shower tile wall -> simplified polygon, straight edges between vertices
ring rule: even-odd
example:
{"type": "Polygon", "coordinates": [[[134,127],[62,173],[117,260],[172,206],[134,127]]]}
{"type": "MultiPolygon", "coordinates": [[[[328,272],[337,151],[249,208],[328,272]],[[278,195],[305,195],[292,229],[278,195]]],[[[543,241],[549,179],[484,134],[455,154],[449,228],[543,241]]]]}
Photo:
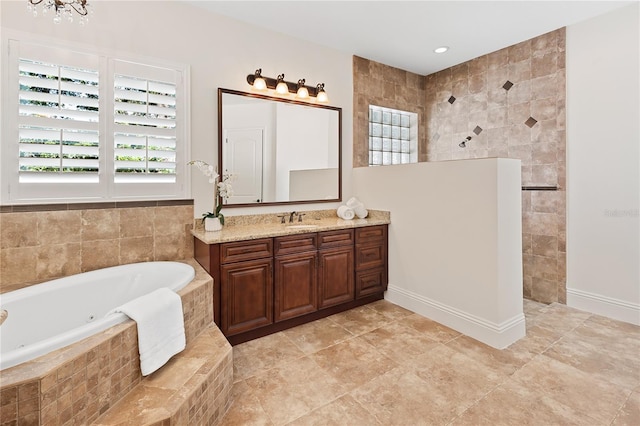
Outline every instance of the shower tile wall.
{"type": "MultiPolygon", "coordinates": [[[[424,105],[425,93],[425,78],[420,75],[354,56],[353,61],[354,93],[354,122],[353,167],[367,167],[369,163],[368,135],[369,105],[375,105],[417,113],[419,129],[423,128],[426,124],[426,117],[424,105]]],[[[418,131],[419,161],[427,161],[427,141],[425,132],[418,131]]]]}
{"type": "MultiPolygon", "coordinates": [[[[516,158],[522,160],[522,185],[527,186],[558,186],[558,191],[522,191],[523,237],[523,292],[525,297],[545,303],[557,302],[566,303],[566,213],[565,172],[566,164],[565,119],[565,29],[563,28],[423,77],[424,83],[414,83],[421,98],[405,108],[410,111],[423,111],[419,123],[419,135],[426,135],[426,159],[422,152],[418,161],[436,161],[491,157],[516,158]],[[458,146],[463,140],[467,140],[465,148],[458,146]]],[[[387,87],[381,82],[401,80],[399,76],[408,73],[354,56],[354,167],[367,167],[368,144],[366,118],[369,103],[383,106],[400,108],[397,95],[381,88],[387,87]]]]}
{"type": "MultiPolygon", "coordinates": [[[[33,206],[32,211],[15,211],[5,206],[0,214],[0,294],[48,280],[116,265],[155,260],[179,260],[193,257],[193,245],[190,231],[193,225],[193,203],[189,201],[180,205],[159,205],[155,202],[146,202],[117,209],[113,203],[104,208],[94,205],[89,208],[75,210],[71,204],[65,210],[54,210],[59,205],[43,206],[33,206]]],[[[22,210],[30,210],[30,206],[18,206],[22,210]]]]}

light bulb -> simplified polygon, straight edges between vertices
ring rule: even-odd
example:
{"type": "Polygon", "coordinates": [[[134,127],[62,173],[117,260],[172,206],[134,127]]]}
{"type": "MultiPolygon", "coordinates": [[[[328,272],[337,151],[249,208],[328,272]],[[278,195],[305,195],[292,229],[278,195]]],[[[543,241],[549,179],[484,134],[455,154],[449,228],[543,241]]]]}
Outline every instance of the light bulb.
{"type": "Polygon", "coordinates": [[[318,102],[325,103],[329,102],[329,100],[327,95],[325,91],[321,91],[318,95],[317,98],[318,102]]]}
{"type": "Polygon", "coordinates": [[[288,93],[289,89],[288,90],[288,86],[284,81],[284,74],[280,74],[277,78],[276,93],[283,95],[288,93]]]}
{"type": "Polygon", "coordinates": [[[254,81],[253,86],[256,90],[266,90],[267,87],[265,79],[261,77],[256,77],[254,81]]]}
{"type": "Polygon", "coordinates": [[[298,98],[304,99],[309,97],[309,93],[305,86],[298,88],[297,95],[298,98]]]}
{"type": "Polygon", "coordinates": [[[321,83],[316,86],[316,97],[317,101],[321,103],[325,103],[329,102],[328,96],[324,90],[324,85],[325,84],[321,83]]]}
{"type": "Polygon", "coordinates": [[[288,88],[287,84],[283,81],[280,81],[276,87],[276,92],[279,94],[287,94],[288,92],[288,88]]]}
{"type": "Polygon", "coordinates": [[[307,88],[304,86],[305,82],[305,79],[302,79],[298,80],[298,87],[296,96],[301,99],[305,99],[309,97],[309,93],[307,88]]]}

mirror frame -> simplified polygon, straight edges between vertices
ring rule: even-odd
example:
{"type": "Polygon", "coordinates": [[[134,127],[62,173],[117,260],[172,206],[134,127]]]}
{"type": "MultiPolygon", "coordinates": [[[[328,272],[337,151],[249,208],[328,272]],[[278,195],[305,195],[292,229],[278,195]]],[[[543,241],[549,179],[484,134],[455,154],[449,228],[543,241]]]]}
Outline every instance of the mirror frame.
{"type": "Polygon", "coordinates": [[[218,170],[222,171],[223,123],[223,111],[222,100],[224,94],[229,94],[292,104],[295,104],[310,107],[333,110],[338,112],[338,197],[334,199],[308,200],[292,201],[281,201],[254,203],[222,204],[224,208],[247,207],[252,207],[278,205],[289,205],[319,203],[333,203],[342,201],[342,108],[332,106],[300,101],[284,98],[270,96],[261,94],[244,92],[231,89],[218,88],[218,170]]]}

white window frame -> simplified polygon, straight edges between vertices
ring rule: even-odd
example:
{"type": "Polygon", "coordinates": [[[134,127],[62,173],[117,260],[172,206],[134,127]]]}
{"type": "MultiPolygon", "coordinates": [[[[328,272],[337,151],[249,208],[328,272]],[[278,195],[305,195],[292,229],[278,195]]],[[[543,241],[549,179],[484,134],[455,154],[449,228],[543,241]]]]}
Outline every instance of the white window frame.
{"type": "Polygon", "coordinates": [[[148,200],[189,198],[189,171],[187,165],[190,152],[190,95],[189,66],[155,59],[116,54],[107,54],[90,47],[72,45],[66,43],[46,41],[20,35],[5,35],[2,40],[2,79],[0,92],[2,96],[2,120],[0,130],[2,141],[0,145],[0,204],[58,203],[148,200]],[[18,162],[19,151],[18,140],[18,61],[28,51],[30,58],[59,64],[85,66],[89,63],[97,64],[99,73],[99,101],[100,119],[98,127],[99,135],[99,183],[19,183],[18,162]],[[142,71],[148,73],[143,78],[160,80],[174,77],[176,86],[176,165],[175,182],[167,183],[135,182],[115,183],[114,156],[114,73],[119,72],[130,74],[142,71]]]}

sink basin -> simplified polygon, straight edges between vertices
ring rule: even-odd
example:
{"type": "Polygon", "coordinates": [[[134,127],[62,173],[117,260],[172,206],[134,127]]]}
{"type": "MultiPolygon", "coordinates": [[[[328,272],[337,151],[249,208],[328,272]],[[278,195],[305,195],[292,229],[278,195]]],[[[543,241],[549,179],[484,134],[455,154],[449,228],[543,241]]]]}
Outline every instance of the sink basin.
{"type": "Polygon", "coordinates": [[[310,229],[317,228],[318,225],[310,224],[298,224],[294,225],[286,225],[286,228],[291,229],[310,229]]]}

